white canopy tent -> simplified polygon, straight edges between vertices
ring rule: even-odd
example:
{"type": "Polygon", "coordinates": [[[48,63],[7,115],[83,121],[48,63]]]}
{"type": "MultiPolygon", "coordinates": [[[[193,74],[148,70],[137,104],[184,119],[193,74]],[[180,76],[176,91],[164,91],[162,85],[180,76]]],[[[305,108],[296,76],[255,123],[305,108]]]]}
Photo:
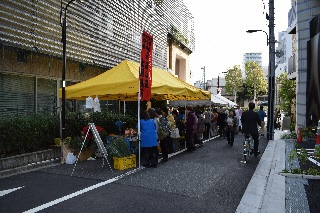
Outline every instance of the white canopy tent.
{"type": "Polygon", "coordinates": [[[213,95],[213,97],[211,95],[211,99],[213,102],[213,98],[215,98],[220,100],[226,103],[225,105],[227,105],[231,107],[237,106],[237,104],[230,100],[222,96],[220,95],[222,94],[215,94],[217,95],[213,95]]]}
{"type": "Polygon", "coordinates": [[[215,97],[217,96],[212,94],[211,97],[211,101],[216,104],[219,105],[223,105],[224,106],[229,104],[229,103],[223,100],[218,98],[219,97],[215,97]]]}

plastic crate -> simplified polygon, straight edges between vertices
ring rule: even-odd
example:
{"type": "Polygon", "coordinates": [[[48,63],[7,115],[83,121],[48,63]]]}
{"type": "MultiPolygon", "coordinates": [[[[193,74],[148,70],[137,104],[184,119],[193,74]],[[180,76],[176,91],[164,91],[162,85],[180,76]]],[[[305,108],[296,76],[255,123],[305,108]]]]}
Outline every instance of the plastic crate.
{"type": "Polygon", "coordinates": [[[113,158],[114,162],[114,169],[122,170],[127,169],[126,160],[125,158],[121,158],[115,157],[113,158]]]}
{"type": "Polygon", "coordinates": [[[126,166],[126,168],[130,169],[128,168],[133,168],[132,157],[133,156],[127,156],[129,157],[124,157],[126,166]]]}
{"type": "Polygon", "coordinates": [[[137,155],[133,154],[130,156],[131,164],[131,168],[135,168],[136,166],[136,156],[137,155]]]}
{"type": "Polygon", "coordinates": [[[114,163],[114,169],[123,170],[131,168],[135,168],[136,166],[136,155],[133,154],[133,155],[126,157],[119,158],[117,157],[113,157],[114,163]]]}
{"type": "Polygon", "coordinates": [[[130,138],[124,138],[128,147],[129,151],[131,149],[130,138]]]}
{"type": "Polygon", "coordinates": [[[105,143],[108,144],[112,142],[116,137],[114,136],[106,136],[106,140],[105,143]]]}

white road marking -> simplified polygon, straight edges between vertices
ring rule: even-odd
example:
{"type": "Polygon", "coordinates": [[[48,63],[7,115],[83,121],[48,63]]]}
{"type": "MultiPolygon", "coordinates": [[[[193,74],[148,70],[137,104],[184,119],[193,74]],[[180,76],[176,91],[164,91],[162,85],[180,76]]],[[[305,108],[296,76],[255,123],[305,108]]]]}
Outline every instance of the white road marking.
{"type": "MultiPolygon", "coordinates": [[[[307,152],[309,156],[308,159],[310,161],[318,166],[320,166],[320,164],[317,160],[312,157],[314,153],[315,149],[306,149],[307,152]]],[[[297,149],[297,154],[301,154],[301,149],[297,149]]]]}
{"type": "Polygon", "coordinates": [[[320,166],[320,163],[316,160],[310,157],[308,157],[309,161],[310,161],[317,165],[318,166],[320,166]]]}
{"type": "MultiPolygon", "coordinates": [[[[86,188],[81,190],[57,199],[44,204],[29,210],[28,210],[23,213],[32,213],[37,212],[52,206],[67,200],[82,194],[92,190],[111,183],[116,181],[126,176],[134,173],[142,169],[144,169],[144,167],[140,167],[140,168],[135,169],[124,174],[108,180],[97,184],[86,188]]],[[[182,150],[181,149],[179,153],[186,151],[185,150],[185,149],[182,150]]],[[[217,138],[218,136],[209,139],[209,140],[217,138]]],[[[170,157],[176,155],[174,154],[172,155],[168,156],[170,157]]]]}
{"type": "Polygon", "coordinates": [[[109,184],[118,180],[126,176],[134,173],[144,168],[145,167],[141,167],[128,172],[124,174],[108,180],[94,185],[81,190],[65,196],[52,201],[39,206],[24,212],[29,213],[31,213],[40,211],[49,207],[57,204],[72,198],[87,192],[105,185],[109,184]]]}
{"type": "Polygon", "coordinates": [[[10,193],[19,189],[23,188],[24,186],[16,188],[6,190],[0,191],[0,197],[10,193]]]}

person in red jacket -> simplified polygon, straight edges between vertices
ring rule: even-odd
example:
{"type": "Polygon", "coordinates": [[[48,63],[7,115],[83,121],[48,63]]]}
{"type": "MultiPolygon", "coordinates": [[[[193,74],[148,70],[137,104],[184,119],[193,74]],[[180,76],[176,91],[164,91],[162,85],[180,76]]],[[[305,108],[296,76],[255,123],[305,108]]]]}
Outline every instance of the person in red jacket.
{"type": "MultiPolygon", "coordinates": [[[[91,148],[92,154],[91,152],[91,157],[95,157],[95,151],[97,147],[95,143],[94,142],[94,137],[90,129],[89,130],[89,125],[85,125],[87,126],[84,126],[81,132],[81,134],[85,137],[87,134],[87,138],[86,138],[88,142],[86,147],[89,148],[91,148]]],[[[99,126],[96,126],[96,128],[98,132],[99,133],[100,133],[104,132],[104,128],[99,126]]],[[[104,138],[101,139],[104,140],[104,138]]]]}

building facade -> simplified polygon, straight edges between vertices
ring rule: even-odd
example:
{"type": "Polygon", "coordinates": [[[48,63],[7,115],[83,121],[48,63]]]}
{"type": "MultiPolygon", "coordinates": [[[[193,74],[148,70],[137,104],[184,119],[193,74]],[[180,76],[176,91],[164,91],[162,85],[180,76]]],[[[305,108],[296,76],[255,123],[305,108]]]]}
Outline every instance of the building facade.
{"type": "Polygon", "coordinates": [[[242,70],[242,76],[246,77],[245,76],[245,72],[244,74],[245,68],[245,64],[248,62],[257,62],[260,66],[261,68],[262,66],[262,53],[260,52],[255,52],[257,53],[251,52],[253,53],[244,53],[243,56],[243,62],[241,70],[242,70]]]}
{"type": "Polygon", "coordinates": [[[320,99],[319,94],[320,88],[319,83],[320,81],[319,76],[319,33],[320,25],[319,21],[320,13],[320,1],[316,0],[292,0],[292,7],[288,14],[288,27],[287,32],[293,35],[293,39],[292,48],[293,54],[289,61],[288,69],[289,77],[292,79],[296,78],[297,85],[296,106],[296,124],[298,127],[311,126],[316,126],[320,117],[320,99]]]}
{"type": "Polygon", "coordinates": [[[253,53],[254,52],[250,53],[244,53],[243,58],[243,68],[246,62],[251,62],[255,61],[256,62],[262,67],[262,53],[260,52],[253,53]]]}
{"type": "MultiPolygon", "coordinates": [[[[288,61],[291,56],[292,58],[292,35],[287,33],[286,31],[283,31],[278,33],[277,45],[276,49],[276,53],[275,72],[275,76],[276,78],[280,75],[285,72],[288,72],[288,61]]],[[[278,92],[280,88],[280,84],[276,81],[275,94],[275,99],[274,101],[275,105],[279,105],[280,98],[278,94],[278,92]]]]}
{"type": "Polygon", "coordinates": [[[287,72],[288,61],[289,59],[292,55],[292,35],[287,33],[286,31],[283,31],[278,33],[277,45],[276,50],[276,62],[275,75],[276,77],[280,75],[281,73],[286,72],[287,72]]]}
{"type": "MultiPolygon", "coordinates": [[[[66,53],[67,57],[66,78],[67,86],[93,77],[111,68],[125,59],[140,62],[141,40],[141,34],[144,29],[154,37],[153,58],[153,66],[168,70],[186,82],[190,79],[189,64],[189,56],[195,48],[193,18],[182,0],[166,0],[132,1],[128,0],[118,1],[87,1],[83,3],[76,1],[70,1],[4,0],[0,2],[0,49],[0,100],[0,115],[4,116],[12,114],[19,114],[43,112],[56,113],[60,103],[58,95],[58,91],[61,86],[62,58],[62,46],[61,39],[62,31],[61,24],[63,17],[61,11],[66,9],[68,3],[66,19],[67,23],[67,44],[66,53]]],[[[67,101],[67,110],[74,110],[76,105],[73,101],[67,101]]]]}

